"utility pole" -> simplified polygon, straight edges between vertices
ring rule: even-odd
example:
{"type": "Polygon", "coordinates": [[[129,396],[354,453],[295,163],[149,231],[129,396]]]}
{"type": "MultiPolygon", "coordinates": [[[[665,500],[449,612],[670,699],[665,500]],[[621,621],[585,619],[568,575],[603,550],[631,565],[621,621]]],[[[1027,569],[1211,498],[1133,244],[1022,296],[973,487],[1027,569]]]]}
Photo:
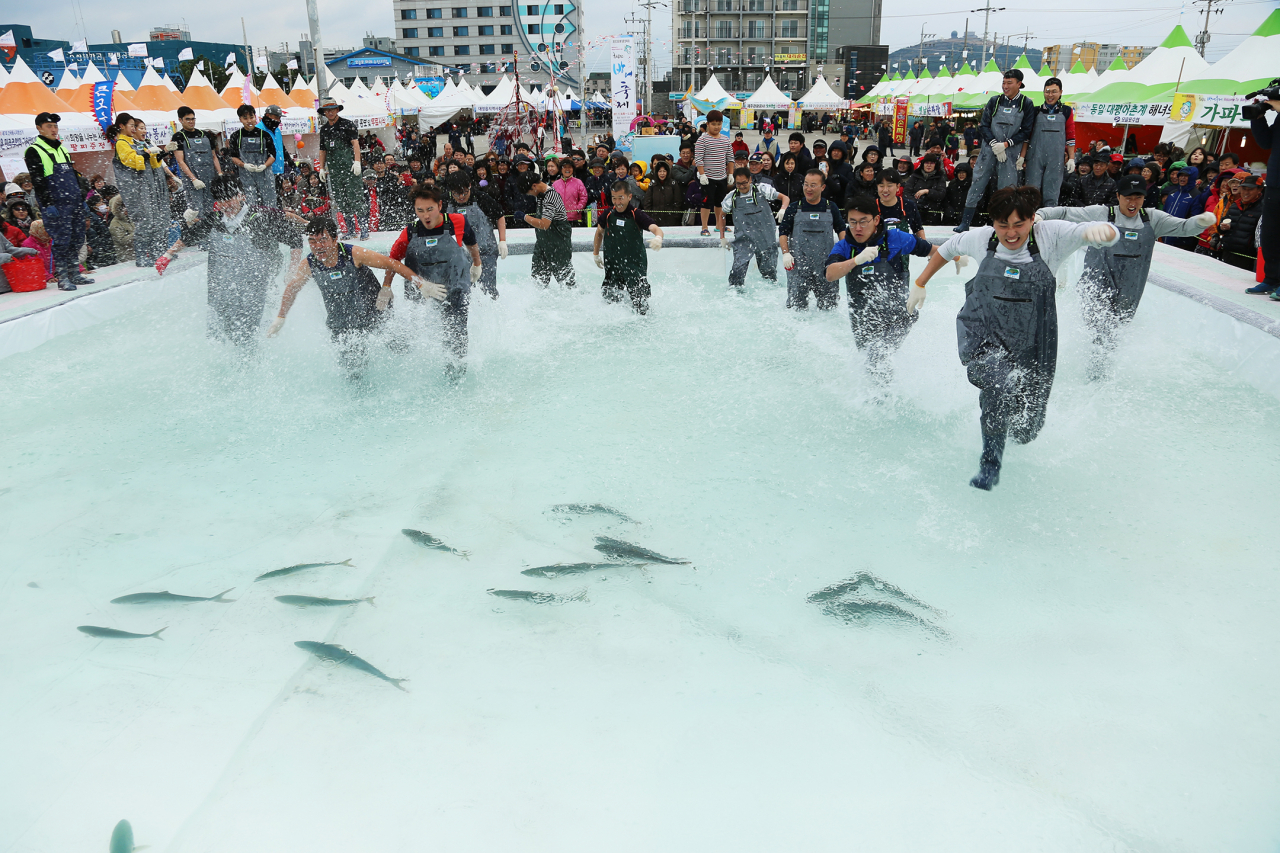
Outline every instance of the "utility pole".
{"type": "Polygon", "coordinates": [[[242,35],[248,69],[246,75],[252,82],[254,67],[253,56],[250,50],[247,38],[247,31],[244,18],[241,18],[242,28],[242,35]]]}
{"type": "MultiPolygon", "coordinates": [[[[649,56],[648,33],[645,19],[634,15],[630,15],[624,18],[624,22],[630,25],[637,25],[641,28],[640,34],[642,38],[642,48],[644,52],[643,61],[639,64],[644,71],[645,80],[639,91],[645,92],[649,86],[648,54],[649,56]]],[[[648,93],[643,100],[644,109],[649,111],[652,107],[648,93]]],[[[628,33],[633,35],[637,33],[629,28],[628,33]]]]}
{"type": "Polygon", "coordinates": [[[645,104],[648,116],[656,114],[653,98],[652,50],[653,44],[651,39],[652,27],[652,10],[654,6],[664,6],[670,8],[669,4],[660,0],[648,0],[639,4],[648,11],[645,23],[645,77],[646,85],[645,104]]]}
{"type": "MultiPolygon", "coordinates": [[[[1194,5],[1203,5],[1205,10],[1205,16],[1203,29],[1196,37],[1195,42],[1198,53],[1204,58],[1206,49],[1211,37],[1209,31],[1209,23],[1210,15],[1215,11],[1213,7],[1215,3],[1225,3],[1229,0],[1194,0],[1194,5]]],[[[1216,9],[1216,14],[1222,14],[1223,9],[1216,9]]]]}
{"type": "MultiPolygon", "coordinates": [[[[961,64],[967,61],[967,45],[969,30],[969,19],[966,17],[964,33],[964,40],[962,45],[961,60],[961,64]]],[[[957,63],[957,69],[961,66],[957,63]]]]}
{"type": "Polygon", "coordinates": [[[934,38],[936,34],[926,34],[924,31],[924,26],[922,23],[921,33],[921,37],[919,45],[918,60],[918,64],[924,67],[923,52],[924,39],[928,38],[934,38]]]}
{"type": "Polygon", "coordinates": [[[323,51],[317,5],[317,0],[307,0],[307,11],[312,52],[316,67],[315,81],[317,86],[317,97],[322,102],[327,95],[329,86],[327,72],[324,64],[323,51]]]}
{"type": "MultiPolygon", "coordinates": [[[[969,10],[972,12],[984,12],[984,31],[982,43],[982,49],[983,55],[980,61],[978,71],[981,72],[983,66],[985,66],[985,54],[987,43],[987,38],[989,31],[989,17],[991,12],[996,11],[1004,11],[1006,7],[992,7],[989,1],[986,6],[976,9],[969,10]]],[[[994,57],[994,47],[993,49],[993,59],[994,57]]]]}

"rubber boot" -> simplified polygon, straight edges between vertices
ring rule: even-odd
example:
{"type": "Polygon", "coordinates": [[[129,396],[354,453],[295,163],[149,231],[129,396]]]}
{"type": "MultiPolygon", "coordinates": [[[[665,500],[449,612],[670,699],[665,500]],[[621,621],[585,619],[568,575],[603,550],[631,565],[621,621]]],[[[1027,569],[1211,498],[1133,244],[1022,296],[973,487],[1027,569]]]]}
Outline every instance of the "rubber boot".
{"type": "Polygon", "coordinates": [[[965,232],[970,229],[970,225],[976,212],[976,207],[966,207],[964,210],[961,223],[954,227],[953,231],[957,233],[965,232]]]}
{"type": "Polygon", "coordinates": [[[984,446],[980,461],[980,471],[970,480],[970,485],[981,490],[990,491],[999,481],[1001,463],[1005,442],[1005,436],[990,436],[984,434],[983,441],[984,446]]]}

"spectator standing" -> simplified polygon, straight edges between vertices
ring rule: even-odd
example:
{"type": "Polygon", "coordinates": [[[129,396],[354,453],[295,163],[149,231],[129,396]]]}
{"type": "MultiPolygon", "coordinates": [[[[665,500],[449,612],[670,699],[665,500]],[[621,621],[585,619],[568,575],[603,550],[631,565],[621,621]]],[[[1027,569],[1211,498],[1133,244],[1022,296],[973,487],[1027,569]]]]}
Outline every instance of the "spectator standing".
{"type": "MultiPolygon", "coordinates": [[[[1253,272],[1256,268],[1258,243],[1255,236],[1263,210],[1264,181],[1260,176],[1251,175],[1240,180],[1239,198],[1228,207],[1217,227],[1222,237],[1221,246],[1222,260],[1232,266],[1253,272]]],[[[1260,292],[1268,292],[1264,287],[1260,292]]],[[[1194,166],[1186,169],[1193,170],[1194,166]]]]}
{"type": "Polygon", "coordinates": [[[24,160],[32,179],[42,213],[43,228],[51,238],[59,289],[71,291],[81,285],[94,283],[80,273],[78,256],[85,239],[85,202],[76,171],[72,166],[70,155],[59,139],[58,125],[61,120],[59,115],[43,112],[36,116],[35,123],[39,136],[26,150],[24,160]]]}

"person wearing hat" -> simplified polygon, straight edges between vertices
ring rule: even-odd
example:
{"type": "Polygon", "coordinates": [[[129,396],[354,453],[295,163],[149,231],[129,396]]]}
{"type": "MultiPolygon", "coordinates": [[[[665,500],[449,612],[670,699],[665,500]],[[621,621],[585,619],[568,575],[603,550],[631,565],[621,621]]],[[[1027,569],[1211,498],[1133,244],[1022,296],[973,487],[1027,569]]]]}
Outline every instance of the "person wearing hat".
{"type": "Polygon", "coordinates": [[[1119,152],[1110,152],[1108,156],[1107,165],[1108,173],[1113,180],[1119,177],[1124,169],[1125,163],[1125,159],[1123,154],[1119,152]]]}
{"type": "Polygon", "coordinates": [[[1148,184],[1140,175],[1125,175],[1118,180],[1116,200],[1111,204],[1080,207],[1045,207],[1038,212],[1041,219],[1074,222],[1109,222],[1119,230],[1120,240],[1112,246],[1091,246],[1086,250],[1080,284],[1084,322],[1093,334],[1094,349],[1090,358],[1089,377],[1097,381],[1107,375],[1120,328],[1132,320],[1144,291],[1156,242],[1160,238],[1194,236],[1213,224],[1216,218],[1211,211],[1185,219],[1157,210],[1143,209],[1148,184]]]}
{"type": "Polygon", "coordinates": [[[1248,175],[1241,179],[1237,198],[1226,210],[1217,228],[1222,237],[1220,248],[1222,260],[1231,265],[1252,272],[1256,270],[1258,245],[1256,241],[1256,234],[1263,211],[1264,179],[1256,175],[1248,175]]]}
{"type": "Polygon", "coordinates": [[[344,227],[343,237],[350,239],[354,238],[358,228],[360,240],[368,239],[368,218],[367,199],[360,178],[362,166],[358,132],[353,121],[339,117],[343,107],[331,98],[327,98],[319,105],[318,112],[325,120],[320,129],[320,149],[317,166],[322,181],[327,178],[334,211],[342,216],[344,227]]]}
{"type": "Polygon", "coordinates": [[[774,137],[772,125],[766,122],[762,135],[761,141],[755,146],[754,153],[761,153],[768,152],[774,157],[775,162],[779,155],[779,149],[778,140],[774,137]]]}
{"type": "Polygon", "coordinates": [[[34,185],[45,229],[51,238],[53,256],[59,289],[73,291],[80,285],[90,284],[94,281],[82,275],[79,266],[79,251],[85,241],[87,208],[84,194],[67,148],[60,143],[58,126],[61,116],[43,111],[34,119],[38,135],[25,152],[24,161],[34,185]]]}
{"type": "Polygon", "coordinates": [[[748,167],[752,177],[752,182],[756,184],[765,183],[776,187],[775,183],[772,177],[763,171],[764,153],[758,151],[752,153],[748,159],[748,167]]]}
{"type": "Polygon", "coordinates": [[[258,125],[255,108],[250,104],[241,104],[236,111],[241,126],[230,135],[227,148],[231,160],[240,171],[240,180],[249,203],[269,207],[276,207],[276,190],[274,174],[271,170],[277,158],[274,140],[268,132],[258,125]]]}
{"type": "Polygon", "coordinates": [[[222,175],[221,165],[216,152],[218,148],[216,135],[209,131],[197,129],[195,112],[191,107],[183,106],[176,111],[182,128],[174,133],[165,150],[173,151],[189,209],[194,209],[199,217],[204,218],[213,212],[213,200],[208,188],[214,178],[222,175]]]}
{"type": "Polygon", "coordinates": [[[271,165],[271,172],[278,178],[283,176],[286,164],[286,151],[280,127],[283,117],[283,110],[277,105],[269,105],[264,109],[262,118],[258,125],[272,137],[275,149],[275,158],[271,165]]]}
{"type": "Polygon", "coordinates": [[[476,239],[482,266],[479,284],[483,292],[494,299],[498,299],[497,278],[497,261],[508,257],[505,216],[502,207],[495,197],[485,192],[477,192],[470,178],[460,172],[450,176],[448,183],[451,199],[446,212],[453,214],[462,214],[476,239]]]}
{"type": "Polygon", "coordinates": [[[1061,79],[1051,76],[1044,84],[1044,103],[1034,110],[1034,124],[1030,139],[1024,145],[1018,163],[1020,169],[1025,166],[1025,184],[1039,187],[1045,206],[1057,206],[1067,161],[1074,161],[1075,145],[1075,132],[1074,115],[1071,107],[1060,102],[1063,91],[1061,79]]]}
{"type": "Polygon", "coordinates": [[[1085,156],[1080,162],[1090,162],[1090,173],[1081,178],[1079,186],[1079,206],[1102,205],[1108,204],[1115,195],[1116,190],[1115,183],[1108,172],[1109,158],[1105,155],[1085,156]]]}
{"type": "Polygon", "coordinates": [[[989,182],[994,176],[998,189],[1017,185],[1018,175],[1017,157],[1010,156],[1009,149],[1029,140],[1035,125],[1036,105],[1020,91],[1024,86],[1022,70],[1014,68],[1003,73],[1002,94],[990,98],[981,114],[978,131],[982,144],[961,223],[953,228],[958,233],[968,230],[989,182]]]}

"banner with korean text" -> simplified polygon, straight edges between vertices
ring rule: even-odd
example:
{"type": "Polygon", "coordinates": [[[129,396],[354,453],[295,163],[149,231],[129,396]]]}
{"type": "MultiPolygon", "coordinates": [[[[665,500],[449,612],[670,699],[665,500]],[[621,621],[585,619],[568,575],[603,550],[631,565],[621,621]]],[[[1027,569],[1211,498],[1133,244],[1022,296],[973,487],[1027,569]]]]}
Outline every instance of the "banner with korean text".
{"type": "Polygon", "coordinates": [[[615,140],[620,140],[630,132],[631,123],[637,115],[637,101],[635,63],[635,41],[633,36],[611,38],[612,132],[615,140]]]}
{"type": "Polygon", "coordinates": [[[902,144],[906,142],[909,108],[908,97],[895,98],[892,127],[892,137],[895,144],[902,144]]]}

